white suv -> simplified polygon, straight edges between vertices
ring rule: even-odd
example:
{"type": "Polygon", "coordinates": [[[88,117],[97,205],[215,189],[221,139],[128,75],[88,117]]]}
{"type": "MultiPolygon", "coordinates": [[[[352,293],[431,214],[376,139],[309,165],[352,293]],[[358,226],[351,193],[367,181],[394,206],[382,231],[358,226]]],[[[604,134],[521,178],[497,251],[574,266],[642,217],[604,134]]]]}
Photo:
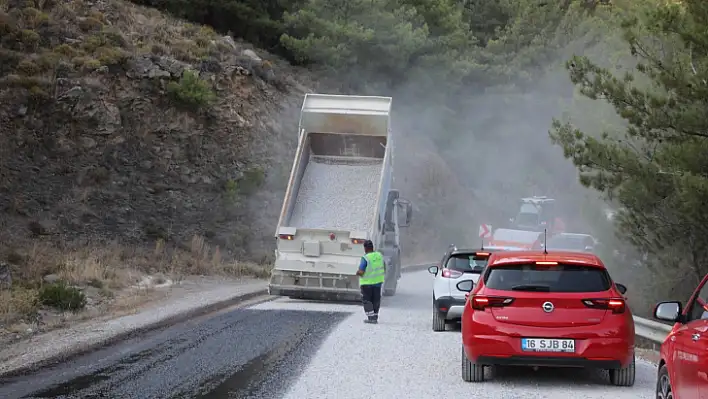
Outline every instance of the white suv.
{"type": "Polygon", "coordinates": [[[433,331],[445,331],[446,324],[460,321],[466,301],[466,292],[457,289],[457,284],[462,281],[471,280],[476,284],[492,252],[500,251],[494,248],[486,249],[459,249],[452,245],[444,255],[439,265],[429,267],[428,271],[435,276],[433,288],[433,306],[432,327],[433,331]]]}

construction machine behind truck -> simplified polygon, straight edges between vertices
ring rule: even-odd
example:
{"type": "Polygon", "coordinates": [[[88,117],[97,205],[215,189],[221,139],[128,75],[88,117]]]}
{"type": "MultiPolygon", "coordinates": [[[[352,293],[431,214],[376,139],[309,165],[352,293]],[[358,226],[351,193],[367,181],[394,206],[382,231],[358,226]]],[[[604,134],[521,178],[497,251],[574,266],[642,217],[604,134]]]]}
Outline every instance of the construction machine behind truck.
{"type": "Polygon", "coordinates": [[[546,229],[549,234],[556,234],[564,231],[563,222],[558,217],[555,207],[556,200],[545,196],[534,196],[534,197],[521,198],[519,210],[515,217],[510,219],[512,229],[528,231],[542,232],[546,229]]]}
{"type": "Polygon", "coordinates": [[[411,203],[399,197],[399,192],[391,188],[393,159],[390,120],[392,98],[388,97],[305,94],[300,116],[298,144],[276,232],[276,258],[269,285],[269,294],[305,299],[342,300],[361,300],[357,269],[364,253],[363,242],[368,239],[384,257],[386,268],[383,295],[394,296],[401,273],[400,227],[409,225],[412,213],[411,203]]]}

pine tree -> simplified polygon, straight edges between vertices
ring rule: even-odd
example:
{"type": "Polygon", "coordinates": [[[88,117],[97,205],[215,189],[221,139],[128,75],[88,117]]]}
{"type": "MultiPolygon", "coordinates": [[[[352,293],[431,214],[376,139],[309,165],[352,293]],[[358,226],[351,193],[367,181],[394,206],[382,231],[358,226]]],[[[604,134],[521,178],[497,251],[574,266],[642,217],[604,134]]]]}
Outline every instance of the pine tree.
{"type": "Polygon", "coordinates": [[[677,278],[676,286],[689,288],[708,271],[708,176],[708,114],[708,29],[708,2],[700,0],[686,0],[681,2],[669,2],[625,22],[626,40],[637,61],[636,72],[618,76],[609,69],[600,67],[585,57],[575,56],[567,65],[571,79],[586,97],[610,103],[626,123],[626,129],[606,132],[599,137],[586,133],[569,123],[554,121],[551,139],[563,148],[565,156],[571,159],[581,173],[580,183],[606,193],[623,207],[618,217],[621,236],[654,259],[653,264],[677,278]]]}

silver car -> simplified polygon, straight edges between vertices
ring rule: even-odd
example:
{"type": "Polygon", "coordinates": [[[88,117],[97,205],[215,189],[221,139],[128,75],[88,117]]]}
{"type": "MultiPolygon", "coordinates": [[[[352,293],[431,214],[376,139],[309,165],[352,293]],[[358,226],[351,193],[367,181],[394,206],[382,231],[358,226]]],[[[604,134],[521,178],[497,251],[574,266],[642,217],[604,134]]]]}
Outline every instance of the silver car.
{"type": "Polygon", "coordinates": [[[433,331],[444,331],[447,324],[459,322],[466,302],[466,292],[457,289],[457,284],[462,281],[471,280],[476,284],[492,252],[500,251],[496,248],[472,249],[459,249],[454,246],[450,246],[438,266],[432,266],[427,270],[435,276],[433,287],[433,304],[432,327],[433,331]]]}

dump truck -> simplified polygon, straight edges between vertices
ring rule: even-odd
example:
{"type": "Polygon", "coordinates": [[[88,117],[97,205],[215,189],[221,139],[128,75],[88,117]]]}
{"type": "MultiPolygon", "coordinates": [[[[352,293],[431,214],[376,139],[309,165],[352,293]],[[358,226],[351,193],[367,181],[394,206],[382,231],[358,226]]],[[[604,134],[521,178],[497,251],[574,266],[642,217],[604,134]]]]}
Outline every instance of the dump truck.
{"type": "Polygon", "coordinates": [[[304,299],[341,300],[360,300],[361,296],[357,272],[361,257],[365,254],[363,244],[366,239],[373,241],[375,249],[383,253],[386,269],[382,295],[394,296],[401,273],[400,228],[409,226],[412,214],[412,203],[400,197],[398,190],[392,189],[393,146],[390,117],[392,97],[305,94],[298,129],[298,144],[275,235],[276,241],[275,261],[269,284],[269,294],[304,299]]]}

